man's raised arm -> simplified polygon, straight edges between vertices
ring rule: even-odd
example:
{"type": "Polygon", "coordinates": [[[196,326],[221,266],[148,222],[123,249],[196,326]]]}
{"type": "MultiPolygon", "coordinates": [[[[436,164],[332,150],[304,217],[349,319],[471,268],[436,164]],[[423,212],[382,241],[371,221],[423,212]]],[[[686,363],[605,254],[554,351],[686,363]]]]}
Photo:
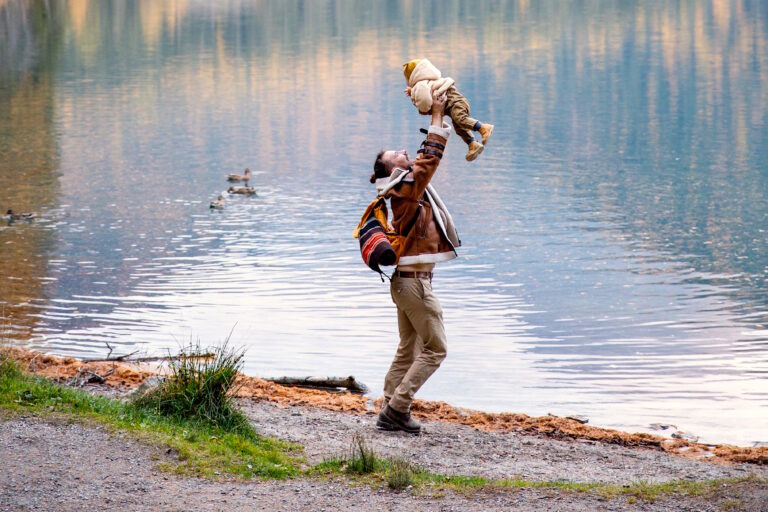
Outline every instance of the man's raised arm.
{"type": "Polygon", "coordinates": [[[446,143],[452,129],[443,119],[443,112],[446,100],[446,94],[439,95],[435,94],[433,98],[432,109],[432,118],[427,137],[418,151],[418,155],[413,164],[414,190],[414,198],[420,198],[438,167],[444,151],[446,143]]]}

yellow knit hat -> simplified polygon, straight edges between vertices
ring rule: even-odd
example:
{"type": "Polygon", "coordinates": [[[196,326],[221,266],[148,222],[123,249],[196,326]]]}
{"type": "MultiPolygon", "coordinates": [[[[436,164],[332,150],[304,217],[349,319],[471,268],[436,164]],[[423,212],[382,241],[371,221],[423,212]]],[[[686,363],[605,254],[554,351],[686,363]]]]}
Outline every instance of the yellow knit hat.
{"type": "Polygon", "coordinates": [[[412,73],[417,64],[422,60],[420,59],[415,59],[410,61],[403,65],[403,72],[407,82],[408,81],[409,81],[412,73]]]}

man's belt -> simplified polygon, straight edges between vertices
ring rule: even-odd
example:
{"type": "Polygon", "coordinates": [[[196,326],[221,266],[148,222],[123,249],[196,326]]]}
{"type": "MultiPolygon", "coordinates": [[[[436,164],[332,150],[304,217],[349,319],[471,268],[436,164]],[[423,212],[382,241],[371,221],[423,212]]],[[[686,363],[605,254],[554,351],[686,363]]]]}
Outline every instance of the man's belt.
{"type": "Polygon", "coordinates": [[[404,271],[396,270],[394,274],[398,277],[409,278],[423,278],[427,279],[432,280],[433,274],[432,272],[418,271],[404,271]]]}

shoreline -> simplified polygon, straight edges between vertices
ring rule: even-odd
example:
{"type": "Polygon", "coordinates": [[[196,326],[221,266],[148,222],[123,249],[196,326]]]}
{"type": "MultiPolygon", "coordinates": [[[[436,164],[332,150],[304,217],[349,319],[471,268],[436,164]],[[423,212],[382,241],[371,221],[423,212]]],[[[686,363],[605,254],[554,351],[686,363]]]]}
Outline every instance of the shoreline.
{"type": "MultiPolygon", "coordinates": [[[[643,447],[694,460],[726,465],[742,463],[761,465],[768,465],[768,447],[741,447],[725,444],[709,445],[644,433],[631,433],[605,428],[585,425],[575,420],[554,416],[533,417],[520,413],[492,413],[456,407],[444,402],[421,400],[416,399],[412,409],[413,416],[421,420],[459,425],[487,432],[505,432],[539,436],[557,440],[581,440],[625,447],[643,447]]],[[[155,364],[112,361],[84,362],[75,358],[55,356],[19,347],[1,347],[1,351],[16,361],[29,373],[61,382],[71,379],[84,372],[91,372],[105,378],[97,386],[106,394],[120,397],[136,388],[148,378],[159,373],[155,364]]],[[[379,408],[383,397],[373,400],[375,407],[370,406],[372,399],[365,396],[348,393],[333,393],[320,390],[283,386],[255,377],[240,374],[236,383],[238,398],[271,403],[280,406],[296,406],[357,415],[373,415],[379,408]]]]}

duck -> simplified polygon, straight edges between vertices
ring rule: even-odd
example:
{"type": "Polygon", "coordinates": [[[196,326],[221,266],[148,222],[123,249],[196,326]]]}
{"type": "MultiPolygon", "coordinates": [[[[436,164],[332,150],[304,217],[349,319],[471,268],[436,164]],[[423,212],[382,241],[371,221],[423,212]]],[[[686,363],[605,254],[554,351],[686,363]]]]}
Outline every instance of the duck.
{"type": "Polygon", "coordinates": [[[254,187],[244,186],[246,187],[231,187],[226,191],[230,194],[235,194],[254,195],[256,192],[254,187]]]}
{"type": "Polygon", "coordinates": [[[220,210],[224,209],[224,199],[222,195],[219,195],[217,199],[218,200],[212,201],[210,203],[210,208],[220,210]]]}
{"type": "Polygon", "coordinates": [[[8,209],[5,216],[2,218],[12,221],[27,220],[31,220],[35,218],[37,214],[31,213],[15,213],[12,209],[8,209]]]}
{"type": "Polygon", "coordinates": [[[231,182],[241,182],[243,181],[247,183],[249,181],[251,174],[250,168],[246,168],[243,175],[237,174],[228,174],[227,180],[231,182]]]}

